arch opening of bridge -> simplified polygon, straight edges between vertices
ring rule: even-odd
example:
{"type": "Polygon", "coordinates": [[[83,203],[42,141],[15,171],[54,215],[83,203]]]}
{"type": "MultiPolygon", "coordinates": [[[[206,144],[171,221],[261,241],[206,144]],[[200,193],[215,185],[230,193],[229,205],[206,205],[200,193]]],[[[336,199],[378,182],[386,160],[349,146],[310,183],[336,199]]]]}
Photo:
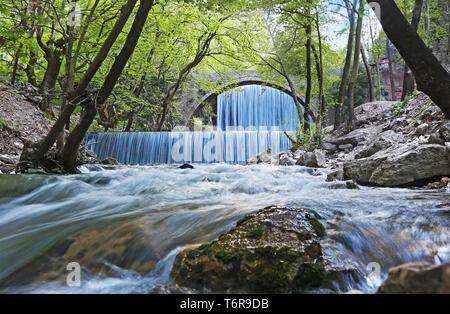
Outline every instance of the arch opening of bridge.
{"type": "MultiPolygon", "coordinates": [[[[200,116],[205,106],[209,105],[213,108],[213,112],[217,112],[217,108],[218,96],[228,91],[241,87],[254,85],[265,86],[273,88],[285,93],[293,97],[291,90],[276,83],[271,82],[259,79],[251,78],[253,79],[248,79],[223,85],[219,87],[214,91],[206,93],[197,104],[193,106],[193,110],[194,109],[187,119],[189,128],[193,127],[194,123],[193,119],[200,116]]],[[[296,94],[297,98],[302,106],[304,105],[304,98],[300,94],[296,94]]],[[[217,125],[217,117],[213,116],[211,121],[213,125],[217,125]]]]}

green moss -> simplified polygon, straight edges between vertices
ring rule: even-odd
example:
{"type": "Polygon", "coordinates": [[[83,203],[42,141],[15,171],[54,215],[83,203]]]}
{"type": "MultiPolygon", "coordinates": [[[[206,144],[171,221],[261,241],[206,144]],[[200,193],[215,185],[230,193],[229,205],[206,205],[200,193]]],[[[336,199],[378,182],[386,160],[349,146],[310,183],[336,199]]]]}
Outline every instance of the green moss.
{"type": "Polygon", "coordinates": [[[270,258],[274,256],[277,250],[275,247],[270,246],[266,246],[264,247],[258,247],[255,249],[255,253],[258,257],[263,258],[270,258]]]}
{"type": "Polygon", "coordinates": [[[215,251],[212,247],[211,244],[204,244],[199,247],[188,252],[187,254],[187,258],[190,259],[195,259],[203,255],[212,255],[216,252],[215,251]]]}
{"type": "Polygon", "coordinates": [[[307,241],[312,239],[312,235],[310,233],[302,232],[296,232],[298,240],[303,241],[301,242],[306,241],[307,241]]]}
{"type": "Polygon", "coordinates": [[[312,263],[305,263],[300,266],[296,275],[294,279],[294,283],[295,287],[302,289],[306,289],[316,287],[318,287],[322,285],[326,278],[325,266],[321,263],[314,264],[312,263]]]}
{"type": "Polygon", "coordinates": [[[247,232],[247,237],[249,238],[253,238],[258,239],[262,237],[263,233],[264,233],[262,229],[258,228],[253,228],[247,232]]]}
{"type": "Polygon", "coordinates": [[[7,122],[1,117],[0,118],[0,127],[7,127],[9,126],[7,122]]]}
{"type": "Polygon", "coordinates": [[[318,219],[311,217],[310,216],[309,221],[314,229],[316,233],[319,237],[325,236],[326,234],[325,228],[320,222],[318,219]]]}
{"type": "Polygon", "coordinates": [[[253,218],[255,217],[251,215],[249,216],[244,217],[239,220],[238,221],[236,225],[236,227],[239,227],[240,226],[246,222],[252,219],[253,218]]]}
{"type": "Polygon", "coordinates": [[[260,272],[250,279],[249,283],[254,290],[263,292],[267,293],[280,292],[285,292],[289,288],[290,284],[290,280],[286,274],[276,269],[270,267],[268,268],[263,268],[260,272]]]}
{"type": "Polygon", "coordinates": [[[236,263],[240,261],[241,259],[241,255],[239,252],[235,251],[230,252],[224,251],[217,251],[215,255],[218,259],[227,264],[232,263],[236,263]]]}

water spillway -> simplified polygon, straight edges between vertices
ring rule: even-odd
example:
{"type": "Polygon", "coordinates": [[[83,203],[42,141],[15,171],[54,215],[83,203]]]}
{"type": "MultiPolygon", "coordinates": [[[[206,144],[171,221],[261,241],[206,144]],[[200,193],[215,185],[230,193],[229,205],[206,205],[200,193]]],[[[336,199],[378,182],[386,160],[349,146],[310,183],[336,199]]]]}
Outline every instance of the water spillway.
{"type": "Polygon", "coordinates": [[[129,133],[93,133],[86,136],[85,141],[88,145],[87,147],[96,153],[101,160],[111,156],[124,164],[135,164],[216,163],[245,164],[247,160],[266,150],[271,147],[273,154],[290,149],[291,144],[283,131],[293,132],[299,123],[295,104],[291,96],[274,88],[251,85],[226,92],[218,96],[217,115],[217,131],[183,132],[151,132],[129,133]]]}

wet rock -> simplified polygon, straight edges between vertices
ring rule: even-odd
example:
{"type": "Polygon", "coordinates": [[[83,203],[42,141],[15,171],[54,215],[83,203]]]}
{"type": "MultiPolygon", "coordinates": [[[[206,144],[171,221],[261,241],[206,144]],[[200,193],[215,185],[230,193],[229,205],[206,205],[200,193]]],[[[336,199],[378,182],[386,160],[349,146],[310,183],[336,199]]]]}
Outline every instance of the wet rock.
{"type": "Polygon", "coordinates": [[[194,169],[194,166],[193,166],[189,164],[183,164],[183,165],[178,168],[181,169],[194,169]]]}
{"type": "Polygon", "coordinates": [[[443,124],[439,130],[439,132],[441,136],[445,141],[446,142],[450,142],[450,121],[447,121],[447,122],[443,124]]]}
{"type": "Polygon", "coordinates": [[[420,145],[417,141],[411,143],[394,145],[369,157],[352,161],[348,161],[344,163],[344,172],[346,177],[364,184],[372,184],[389,187],[402,186],[428,180],[440,176],[450,176],[450,164],[448,154],[444,146],[430,144],[420,145]]]}
{"type": "Polygon", "coordinates": [[[429,183],[426,187],[425,185],[425,189],[446,189],[447,187],[450,183],[450,178],[446,177],[445,177],[440,180],[440,181],[432,183],[429,183]]]}
{"type": "Polygon", "coordinates": [[[87,164],[80,167],[85,167],[88,171],[93,172],[103,171],[103,167],[102,169],[100,166],[92,164],[87,164]]]}
{"type": "Polygon", "coordinates": [[[267,293],[300,292],[321,288],[335,289],[332,283],[341,273],[354,270],[331,264],[330,259],[324,258],[319,240],[321,236],[325,236],[325,228],[318,220],[305,210],[272,206],[263,210],[252,216],[245,217],[238,222],[236,228],[220,236],[218,240],[193,249],[184,250],[176,258],[172,272],[172,276],[178,285],[200,289],[211,289],[216,292],[225,292],[241,291],[267,293]]]}
{"type": "Polygon", "coordinates": [[[339,164],[338,168],[332,172],[327,175],[327,179],[326,180],[327,182],[338,181],[344,181],[345,179],[343,164],[339,164]]]}
{"type": "Polygon", "coordinates": [[[269,148],[268,150],[259,154],[255,157],[250,159],[247,161],[247,165],[264,164],[280,165],[279,164],[280,160],[280,156],[281,154],[274,156],[272,156],[272,149],[269,148]]]}
{"type": "Polygon", "coordinates": [[[433,265],[426,262],[416,262],[398,266],[390,269],[388,278],[378,290],[377,294],[450,294],[450,262],[444,265],[438,266],[433,265]]]}
{"type": "Polygon", "coordinates": [[[362,149],[354,158],[364,158],[369,157],[378,152],[384,149],[388,148],[394,144],[401,142],[403,140],[403,136],[391,130],[389,130],[384,132],[378,136],[367,146],[362,149]]]}
{"type": "Polygon", "coordinates": [[[270,148],[265,152],[260,153],[257,157],[258,163],[270,163],[272,156],[272,150],[270,148]]]}
{"type": "Polygon", "coordinates": [[[325,155],[321,150],[316,149],[312,152],[307,152],[305,155],[305,166],[309,167],[320,168],[324,167],[326,162],[325,155]]]}
{"type": "MultiPolygon", "coordinates": [[[[42,168],[31,168],[26,171],[27,174],[47,174],[47,172],[42,168]]],[[[61,174],[63,173],[59,173],[59,172],[58,170],[58,174],[61,174]]],[[[58,167],[57,169],[59,169],[58,167]]]]}
{"type": "Polygon", "coordinates": [[[257,157],[253,157],[255,158],[252,158],[248,160],[247,161],[247,165],[255,165],[259,162],[258,161],[257,157]]]}
{"type": "Polygon", "coordinates": [[[360,188],[357,183],[353,180],[348,181],[335,183],[329,186],[329,189],[334,189],[336,190],[341,189],[360,189],[360,188]]]}
{"type": "Polygon", "coordinates": [[[282,166],[294,166],[296,163],[296,161],[292,158],[287,155],[288,154],[284,154],[280,156],[279,165],[282,166]]]}
{"type": "Polygon", "coordinates": [[[271,162],[271,165],[275,166],[279,166],[280,164],[280,156],[279,154],[275,156],[272,156],[271,160],[270,164],[271,162]]]}
{"type": "Polygon", "coordinates": [[[119,163],[116,159],[112,158],[107,158],[103,160],[100,163],[104,165],[119,165],[119,163]]]}
{"type": "MultiPolygon", "coordinates": [[[[100,163],[96,154],[89,150],[84,147],[82,147],[77,153],[77,165],[93,164],[97,164],[100,163]]],[[[109,159],[105,162],[114,162],[112,158],[111,159],[110,161],[109,159]]]]}

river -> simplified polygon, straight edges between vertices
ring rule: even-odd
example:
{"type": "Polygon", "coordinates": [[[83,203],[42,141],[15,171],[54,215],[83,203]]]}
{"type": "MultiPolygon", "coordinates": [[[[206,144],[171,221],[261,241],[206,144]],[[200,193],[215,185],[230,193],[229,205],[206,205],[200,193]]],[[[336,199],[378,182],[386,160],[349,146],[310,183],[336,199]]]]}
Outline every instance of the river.
{"type": "MultiPolygon", "coordinates": [[[[174,165],[148,166],[119,166],[100,169],[82,167],[83,174],[70,176],[0,175],[0,284],[13,273],[25,269],[32,272],[27,266],[45,253],[56,243],[70,236],[96,229],[126,224],[135,221],[145,221],[146,229],[142,241],[152,242],[149,246],[155,253],[155,264],[145,275],[123,269],[116,265],[106,265],[118,271],[114,276],[83,276],[81,287],[70,287],[60,282],[42,281],[20,286],[2,286],[0,293],[158,293],[199,292],[176,287],[169,276],[175,255],[184,248],[212,240],[233,227],[240,218],[270,205],[285,205],[313,210],[321,217],[328,234],[323,240],[333,244],[334,250],[359,267],[364,268],[372,262],[381,265],[381,280],[365,278],[361,281],[345,283],[345,291],[357,288],[369,293],[375,292],[390,267],[407,262],[425,260],[438,264],[450,262],[450,192],[364,187],[359,190],[341,189],[329,189],[334,183],[325,182],[327,171],[300,167],[246,166],[222,164],[196,165],[195,169],[180,170],[174,165]]],[[[140,258],[141,243],[136,243],[136,248],[127,248],[128,252],[136,250],[136,261],[140,258]]],[[[111,234],[111,244],[115,240],[111,234]]]]}

